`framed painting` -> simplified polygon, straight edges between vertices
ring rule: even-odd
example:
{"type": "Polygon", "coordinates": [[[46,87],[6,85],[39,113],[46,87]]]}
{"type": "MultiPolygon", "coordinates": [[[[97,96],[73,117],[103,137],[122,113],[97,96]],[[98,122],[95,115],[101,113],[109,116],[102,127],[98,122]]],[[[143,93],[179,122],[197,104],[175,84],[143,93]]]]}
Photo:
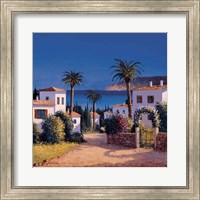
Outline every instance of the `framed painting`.
{"type": "Polygon", "coordinates": [[[1,199],[167,199],[199,199],[199,73],[199,1],[153,1],[50,1],[25,1],[1,1],[1,136],[1,199]]]}

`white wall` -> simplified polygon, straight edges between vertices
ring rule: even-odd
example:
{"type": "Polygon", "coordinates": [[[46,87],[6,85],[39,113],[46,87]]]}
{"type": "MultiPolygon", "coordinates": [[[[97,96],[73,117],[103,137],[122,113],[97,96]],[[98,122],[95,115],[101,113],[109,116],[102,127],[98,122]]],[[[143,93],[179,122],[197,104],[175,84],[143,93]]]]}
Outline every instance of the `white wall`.
{"type": "MultiPolygon", "coordinates": [[[[95,116],[95,121],[96,125],[100,125],[100,116],[95,116]]],[[[91,121],[93,125],[93,115],[91,115],[91,121]]]]}
{"type": "MultiPolygon", "coordinates": [[[[151,106],[155,107],[156,103],[159,101],[163,101],[167,102],[167,90],[166,88],[162,90],[155,90],[137,91],[133,91],[133,114],[137,108],[143,106],[151,106]],[[154,103],[148,103],[147,98],[147,96],[154,96],[154,103]],[[137,96],[142,96],[142,103],[137,103],[137,96]]],[[[152,127],[152,124],[150,120],[148,120],[148,114],[143,114],[142,117],[142,122],[145,126],[147,128],[152,127]]]]}
{"type": "Polygon", "coordinates": [[[81,118],[77,116],[78,117],[72,117],[72,121],[76,120],[76,125],[75,123],[72,131],[73,132],[79,132],[80,134],[81,130],[81,126],[80,128],[81,120],[81,118]]]}
{"type": "Polygon", "coordinates": [[[168,94],[167,90],[163,92],[162,95],[162,101],[167,102],[168,102],[168,94]]]}
{"type": "Polygon", "coordinates": [[[115,114],[117,114],[117,110],[119,110],[119,114],[124,116],[127,117],[128,117],[128,107],[124,106],[125,107],[113,107],[113,114],[117,115],[115,114]],[[123,111],[124,109],[125,113],[124,115],[123,111]]]}
{"type": "Polygon", "coordinates": [[[143,125],[144,123],[145,128],[151,128],[152,127],[152,123],[149,119],[148,121],[148,114],[142,114],[142,120],[141,121],[143,125]]]}
{"type": "Polygon", "coordinates": [[[57,93],[59,92],[55,93],[55,112],[60,110],[65,111],[66,111],[66,94],[64,93],[57,93]],[[61,98],[60,99],[60,104],[57,104],[57,97],[61,98]],[[64,104],[62,104],[62,98],[64,98],[64,104]]]}
{"type": "Polygon", "coordinates": [[[56,91],[40,91],[40,100],[46,100],[46,97],[49,97],[49,100],[53,101],[55,104],[55,112],[59,110],[66,111],[66,92],[56,91]],[[61,98],[60,99],[60,104],[57,104],[57,97],[61,98]],[[64,99],[64,104],[62,104],[62,96],[64,99]]]}
{"type": "Polygon", "coordinates": [[[32,112],[33,116],[33,122],[34,122],[39,126],[40,130],[41,131],[42,131],[41,127],[42,125],[41,124],[43,121],[43,119],[39,119],[35,118],[35,109],[40,109],[49,110],[47,111],[48,115],[53,114],[54,114],[54,106],[39,106],[33,105],[33,114],[32,112]]]}
{"type": "Polygon", "coordinates": [[[106,119],[110,118],[113,114],[109,113],[111,114],[108,114],[104,113],[104,119],[106,119]]]}
{"type": "Polygon", "coordinates": [[[51,91],[41,91],[39,92],[40,100],[46,100],[46,97],[49,97],[49,100],[53,101],[55,104],[55,92],[51,92],[53,91],[49,92],[51,91]]]}
{"type": "Polygon", "coordinates": [[[167,94],[167,92],[165,88],[164,90],[154,90],[138,91],[133,91],[133,111],[134,113],[136,109],[141,106],[154,106],[155,108],[156,102],[161,101],[163,101],[162,97],[163,98],[162,94],[165,90],[167,94]],[[154,96],[154,103],[148,103],[147,100],[147,96],[154,96]],[[142,96],[142,103],[137,103],[137,96],[142,96]]]}

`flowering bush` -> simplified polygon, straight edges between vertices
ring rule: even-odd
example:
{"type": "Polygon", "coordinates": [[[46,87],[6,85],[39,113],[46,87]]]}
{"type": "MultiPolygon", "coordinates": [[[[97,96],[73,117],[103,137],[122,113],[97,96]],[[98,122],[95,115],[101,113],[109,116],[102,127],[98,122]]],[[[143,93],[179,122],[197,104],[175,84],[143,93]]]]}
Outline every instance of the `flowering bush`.
{"type": "Polygon", "coordinates": [[[121,115],[113,115],[112,117],[105,120],[105,130],[107,134],[111,134],[122,133],[128,132],[130,129],[128,118],[126,118],[121,115]]]}
{"type": "Polygon", "coordinates": [[[42,127],[43,131],[40,138],[42,139],[40,140],[46,143],[53,143],[51,144],[62,142],[60,141],[64,141],[65,137],[64,127],[65,129],[65,127],[61,119],[60,118],[53,115],[49,115],[42,124],[42,127]]]}
{"type": "Polygon", "coordinates": [[[117,115],[116,117],[116,121],[117,133],[123,133],[128,132],[129,128],[128,118],[126,118],[121,115],[117,115]]]}
{"type": "Polygon", "coordinates": [[[70,132],[72,131],[73,127],[74,126],[71,118],[67,113],[68,112],[58,111],[55,113],[55,116],[60,118],[62,121],[64,125],[65,139],[67,141],[68,141],[70,132]]]}
{"type": "Polygon", "coordinates": [[[135,127],[139,127],[139,120],[141,119],[141,115],[144,114],[149,114],[150,116],[150,118],[152,122],[152,126],[155,127],[159,127],[160,123],[159,115],[157,111],[154,107],[150,106],[147,107],[147,106],[143,107],[139,107],[138,110],[137,108],[134,114],[134,123],[135,127]]]}

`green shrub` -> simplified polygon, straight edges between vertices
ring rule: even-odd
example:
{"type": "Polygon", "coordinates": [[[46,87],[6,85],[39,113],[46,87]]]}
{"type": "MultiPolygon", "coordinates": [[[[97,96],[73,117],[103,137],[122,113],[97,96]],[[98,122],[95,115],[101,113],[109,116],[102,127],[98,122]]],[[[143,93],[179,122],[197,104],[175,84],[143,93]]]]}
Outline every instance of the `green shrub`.
{"type": "Polygon", "coordinates": [[[85,142],[84,137],[84,135],[83,134],[78,132],[73,132],[75,133],[70,133],[69,136],[68,140],[70,141],[68,142],[80,143],[85,142]]]}
{"type": "Polygon", "coordinates": [[[33,123],[33,144],[36,144],[40,142],[40,131],[39,126],[35,123],[33,123]]]}
{"type": "Polygon", "coordinates": [[[73,125],[74,127],[71,117],[66,113],[68,112],[58,111],[55,113],[55,116],[60,118],[62,121],[64,125],[65,139],[67,142],[68,140],[68,138],[70,133],[73,129],[73,125]]]}
{"type": "Polygon", "coordinates": [[[84,133],[91,132],[92,130],[91,126],[90,128],[88,128],[86,127],[84,123],[83,123],[81,128],[81,132],[84,133]]]}
{"type": "Polygon", "coordinates": [[[87,132],[92,130],[91,116],[90,111],[88,106],[86,106],[84,111],[82,115],[81,116],[81,129],[83,132],[87,132]]]}
{"type": "Polygon", "coordinates": [[[161,132],[167,132],[167,103],[165,102],[157,102],[156,107],[156,109],[159,115],[160,120],[160,124],[159,129],[161,132]]]}
{"type": "Polygon", "coordinates": [[[113,116],[107,119],[105,119],[105,130],[107,134],[116,134],[117,132],[116,121],[115,116],[113,116]]]}
{"type": "Polygon", "coordinates": [[[130,125],[128,121],[128,118],[124,117],[121,115],[115,115],[105,120],[105,130],[107,134],[108,134],[125,133],[130,131],[131,129],[129,125],[130,125]]]}
{"type": "MultiPolygon", "coordinates": [[[[101,117],[100,115],[100,125],[101,127],[105,126],[105,121],[102,115],[101,117]]],[[[104,113],[102,114],[104,115],[104,113]]]]}
{"type": "Polygon", "coordinates": [[[134,121],[129,118],[128,119],[128,132],[134,133],[134,130],[133,127],[134,129],[133,122],[134,121]]]}
{"type": "Polygon", "coordinates": [[[42,123],[42,127],[43,131],[40,138],[42,139],[40,140],[46,143],[53,143],[51,144],[62,142],[60,141],[64,141],[65,137],[65,135],[64,128],[65,128],[64,124],[60,118],[53,115],[50,115],[50,116],[46,118],[44,122],[42,123]]]}
{"type": "Polygon", "coordinates": [[[96,124],[96,131],[99,132],[100,132],[100,125],[96,124]]]}

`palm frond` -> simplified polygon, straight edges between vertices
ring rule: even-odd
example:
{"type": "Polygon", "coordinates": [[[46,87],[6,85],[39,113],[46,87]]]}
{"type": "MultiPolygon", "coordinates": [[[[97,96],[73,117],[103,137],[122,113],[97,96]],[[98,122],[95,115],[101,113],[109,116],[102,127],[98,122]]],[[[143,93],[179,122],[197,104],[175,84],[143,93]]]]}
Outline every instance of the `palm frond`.
{"type": "Polygon", "coordinates": [[[126,82],[128,82],[140,76],[144,70],[140,67],[141,63],[137,61],[133,61],[127,62],[127,61],[116,58],[115,59],[115,65],[111,66],[111,69],[113,69],[112,73],[109,75],[112,76],[112,81],[116,80],[126,82]]]}
{"type": "Polygon", "coordinates": [[[123,74],[122,73],[118,73],[114,75],[112,79],[112,81],[116,79],[117,80],[121,80],[125,78],[123,74]]]}
{"type": "Polygon", "coordinates": [[[102,98],[102,96],[97,92],[93,90],[90,90],[87,96],[87,99],[92,102],[95,103],[101,100],[102,98]]]}
{"type": "Polygon", "coordinates": [[[84,82],[84,78],[82,74],[82,72],[66,71],[64,72],[63,73],[63,78],[61,80],[66,84],[68,84],[72,86],[79,85],[83,83],[84,82]]]}

